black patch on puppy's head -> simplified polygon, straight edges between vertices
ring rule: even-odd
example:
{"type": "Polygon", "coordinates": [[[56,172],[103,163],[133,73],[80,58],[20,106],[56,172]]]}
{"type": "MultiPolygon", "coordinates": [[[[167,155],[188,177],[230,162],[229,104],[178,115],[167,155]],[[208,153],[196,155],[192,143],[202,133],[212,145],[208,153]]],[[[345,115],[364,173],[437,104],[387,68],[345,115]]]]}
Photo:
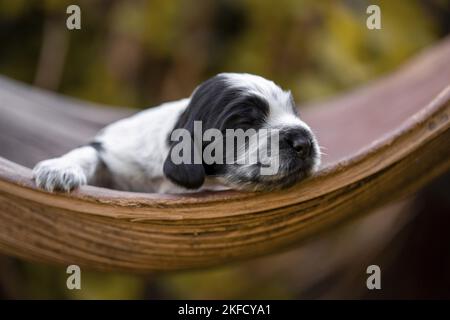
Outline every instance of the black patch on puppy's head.
{"type": "MultiPolygon", "coordinates": [[[[192,138],[194,135],[194,121],[201,121],[203,131],[213,128],[220,130],[225,137],[226,129],[243,129],[244,131],[251,128],[258,130],[264,123],[269,113],[269,106],[267,101],[260,96],[246,91],[245,86],[240,87],[230,83],[226,75],[220,74],[202,83],[194,92],[186,109],[181,115],[176,124],[173,130],[183,128],[189,131],[192,138]]],[[[171,161],[171,151],[176,142],[171,141],[169,135],[168,143],[171,148],[165,161],[163,170],[165,175],[173,182],[184,187],[191,189],[198,189],[203,183],[206,175],[214,175],[223,174],[226,169],[226,164],[175,164],[171,161]]],[[[207,143],[199,146],[194,145],[194,138],[192,144],[193,148],[193,152],[199,152],[201,156],[207,143]]],[[[224,156],[226,153],[224,144],[224,156]]]]}

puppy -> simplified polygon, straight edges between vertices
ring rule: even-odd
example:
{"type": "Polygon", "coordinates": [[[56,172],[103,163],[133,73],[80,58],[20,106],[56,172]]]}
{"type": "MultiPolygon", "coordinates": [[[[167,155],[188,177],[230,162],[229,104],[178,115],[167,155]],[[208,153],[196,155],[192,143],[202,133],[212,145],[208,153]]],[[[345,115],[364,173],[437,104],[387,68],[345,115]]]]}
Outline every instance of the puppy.
{"type": "Polygon", "coordinates": [[[70,191],[82,185],[89,184],[123,190],[141,192],[172,193],[195,191],[202,189],[217,189],[230,188],[254,191],[279,189],[290,186],[315,171],[320,163],[320,153],[318,143],[311,129],[300,119],[292,96],[274,83],[259,76],[247,74],[223,73],[211,78],[196,88],[190,98],[167,103],[138,113],[133,116],[116,122],[102,129],[90,144],[79,147],[60,157],[39,162],[32,171],[37,186],[48,191],[70,191]],[[233,139],[230,147],[227,136],[229,131],[249,133],[239,142],[233,139]],[[181,131],[190,135],[184,142],[189,148],[179,152],[181,143],[175,136],[181,131]],[[263,169],[268,163],[277,165],[269,174],[264,174],[263,169]],[[180,161],[175,158],[177,154],[187,158],[195,157],[197,161],[180,161]],[[207,150],[216,161],[203,158],[207,150]],[[253,162],[240,161],[256,154],[253,162]],[[265,133],[253,139],[260,130],[265,133]],[[208,130],[214,132],[204,139],[208,130]],[[202,140],[198,141],[197,136],[201,136],[202,140]],[[212,146],[217,148],[211,153],[212,146]]]}

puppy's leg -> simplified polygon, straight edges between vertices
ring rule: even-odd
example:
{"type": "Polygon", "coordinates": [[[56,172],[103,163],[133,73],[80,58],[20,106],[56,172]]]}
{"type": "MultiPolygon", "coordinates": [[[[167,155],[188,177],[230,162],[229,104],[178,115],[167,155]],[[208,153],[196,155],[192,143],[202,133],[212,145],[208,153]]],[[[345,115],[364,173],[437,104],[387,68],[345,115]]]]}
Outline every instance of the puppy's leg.
{"type": "Polygon", "coordinates": [[[33,169],[33,176],[38,187],[51,191],[57,190],[66,191],[70,191],[82,185],[89,183],[94,180],[98,168],[101,162],[98,152],[92,145],[87,145],[75,149],[60,157],[39,162],[33,169]]]}

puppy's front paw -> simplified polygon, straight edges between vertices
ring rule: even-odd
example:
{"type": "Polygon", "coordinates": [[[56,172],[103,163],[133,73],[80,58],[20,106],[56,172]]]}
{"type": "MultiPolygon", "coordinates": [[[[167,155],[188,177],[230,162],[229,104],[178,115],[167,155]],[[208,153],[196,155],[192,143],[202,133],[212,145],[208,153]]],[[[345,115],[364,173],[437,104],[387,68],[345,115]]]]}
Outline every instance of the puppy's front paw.
{"type": "Polygon", "coordinates": [[[33,176],[37,186],[48,191],[52,192],[56,190],[68,192],[78,187],[87,183],[86,177],[82,169],[79,165],[67,163],[67,161],[60,158],[46,160],[38,163],[33,170],[33,176]]]}

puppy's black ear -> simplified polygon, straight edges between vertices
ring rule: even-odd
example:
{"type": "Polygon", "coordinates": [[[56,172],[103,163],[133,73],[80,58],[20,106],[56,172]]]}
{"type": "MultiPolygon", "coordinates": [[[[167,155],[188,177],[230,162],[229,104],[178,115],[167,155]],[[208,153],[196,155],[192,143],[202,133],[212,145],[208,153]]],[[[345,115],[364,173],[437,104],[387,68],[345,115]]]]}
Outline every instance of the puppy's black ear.
{"type": "Polygon", "coordinates": [[[205,170],[202,164],[194,164],[196,163],[188,164],[184,163],[176,164],[172,161],[172,157],[171,156],[173,147],[172,146],[164,163],[163,170],[166,177],[174,183],[180,186],[184,187],[188,189],[196,189],[200,188],[203,184],[205,179],[205,170]]]}
{"type": "Polygon", "coordinates": [[[200,121],[204,130],[211,128],[221,128],[217,124],[217,120],[223,118],[220,114],[225,108],[233,96],[226,90],[229,85],[224,76],[218,75],[206,81],[197,87],[193,94],[185,111],[181,114],[174,127],[172,133],[178,129],[185,129],[190,133],[192,149],[191,150],[191,159],[194,159],[194,153],[197,153],[202,163],[196,164],[193,160],[192,164],[181,163],[177,162],[175,164],[171,158],[173,148],[177,145],[169,138],[168,142],[171,147],[168,155],[164,163],[163,170],[165,176],[170,180],[176,184],[191,189],[196,189],[202,186],[204,182],[206,174],[204,165],[201,157],[203,146],[194,144],[195,122],[200,121]]]}

